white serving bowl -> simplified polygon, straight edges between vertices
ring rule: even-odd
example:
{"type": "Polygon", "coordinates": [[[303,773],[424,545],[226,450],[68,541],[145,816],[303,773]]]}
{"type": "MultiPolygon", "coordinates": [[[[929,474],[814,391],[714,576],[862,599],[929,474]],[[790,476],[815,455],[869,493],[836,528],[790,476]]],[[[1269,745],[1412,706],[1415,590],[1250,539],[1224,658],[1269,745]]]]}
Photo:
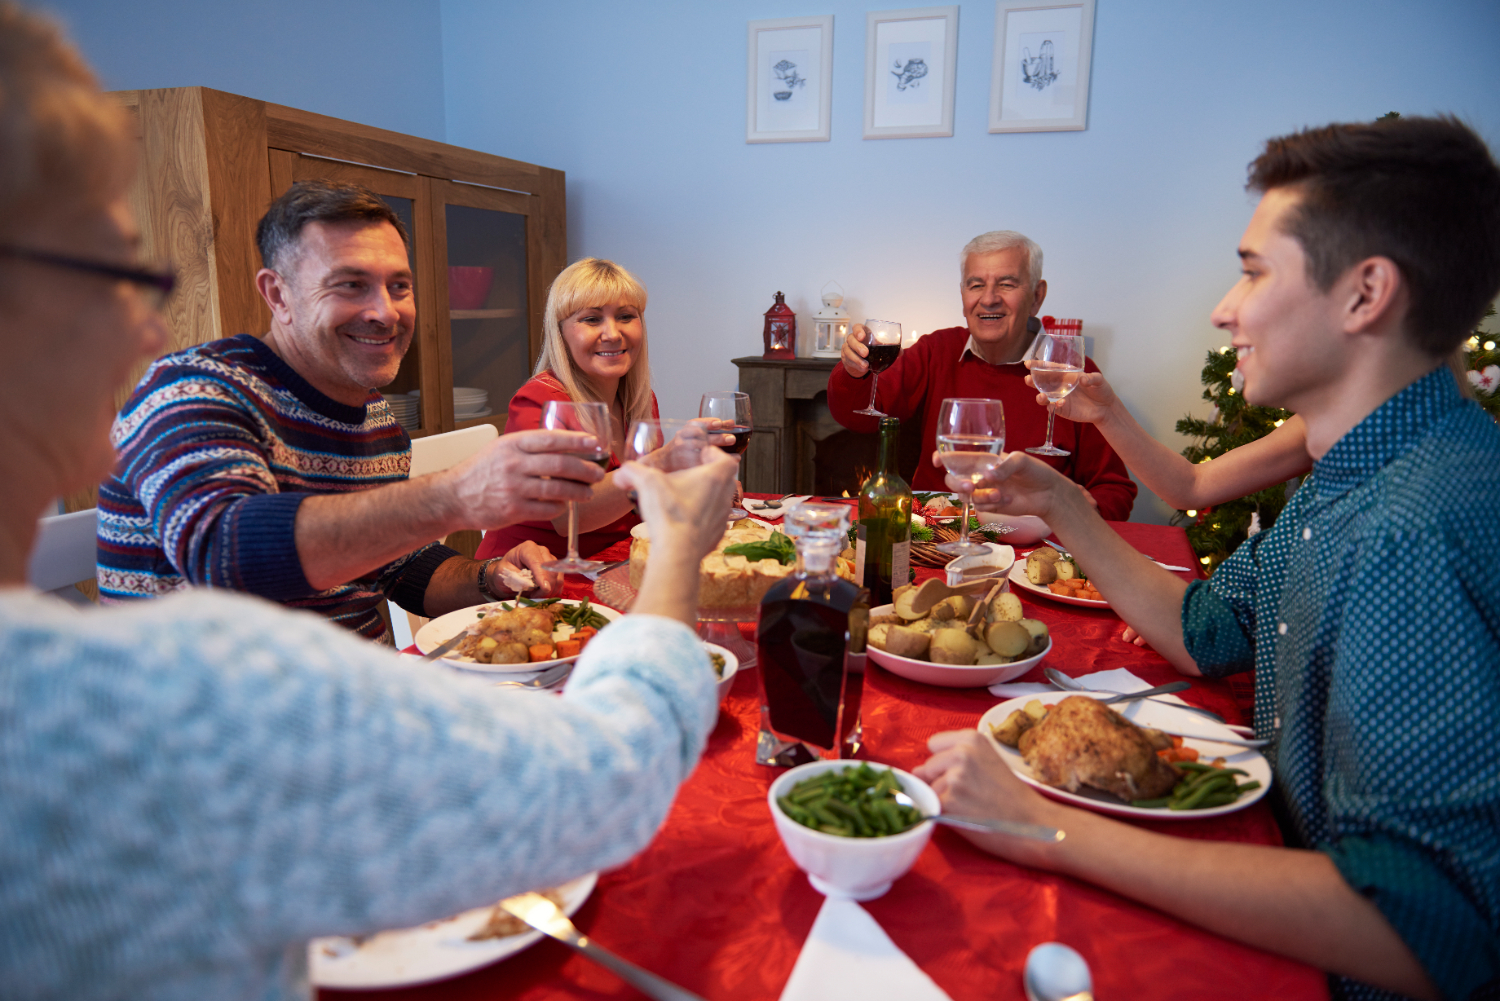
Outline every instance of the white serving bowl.
{"type": "MultiPolygon", "coordinates": [[[[933,822],[928,820],[901,834],[870,838],[846,837],[824,833],[804,826],[787,816],[776,802],[799,782],[825,772],[857,767],[861,762],[847,760],[820,760],[792,768],[775,780],[768,791],[768,801],[775,826],[790,857],[807,875],[812,887],[827,896],[869,901],[886,893],[894,880],[908,872],[931,837],[933,822]]],[[[900,769],[891,769],[920,812],[931,816],[940,812],[939,798],[927,784],[900,769]]]]}
{"type": "MultiPolygon", "coordinates": [[[[1050,653],[1053,641],[1049,634],[1047,645],[1037,654],[1007,664],[966,666],[934,663],[896,655],[872,646],[867,647],[867,656],[889,671],[907,679],[937,686],[959,688],[984,687],[1013,680],[1025,674],[1050,653]]],[[[871,615],[890,614],[894,606],[886,605],[871,610],[871,615]]]]}
{"type": "Polygon", "coordinates": [[[722,675],[717,682],[718,701],[722,703],[732,687],[739,665],[736,655],[726,648],[713,643],[703,642],[704,647],[711,652],[720,654],[726,660],[722,675]]]}

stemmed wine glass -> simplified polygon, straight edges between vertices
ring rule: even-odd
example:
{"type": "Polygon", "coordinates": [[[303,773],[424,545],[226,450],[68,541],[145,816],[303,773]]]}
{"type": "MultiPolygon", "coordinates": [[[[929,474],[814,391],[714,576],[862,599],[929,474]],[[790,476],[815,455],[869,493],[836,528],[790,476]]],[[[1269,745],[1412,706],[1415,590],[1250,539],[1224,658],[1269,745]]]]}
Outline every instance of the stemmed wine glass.
{"type": "MultiPolygon", "coordinates": [[[[725,450],[735,455],[741,455],[747,450],[753,429],[749,394],[741,392],[723,391],[705,393],[700,400],[699,417],[712,419],[722,422],[717,433],[734,435],[734,444],[725,450]]],[[[747,517],[747,512],[742,508],[735,506],[729,513],[730,518],[736,520],[747,517]]]]}
{"type": "MultiPolygon", "coordinates": [[[[610,457],[609,448],[611,424],[608,405],[599,402],[549,401],[543,413],[542,426],[547,429],[575,431],[592,435],[596,443],[595,448],[570,450],[566,453],[606,468],[610,457]]],[[[567,504],[568,514],[568,552],[565,558],[544,565],[544,569],[562,572],[589,573],[607,565],[603,562],[581,559],[578,552],[578,522],[576,502],[569,500],[567,504]]]]}
{"type": "Polygon", "coordinates": [[[887,369],[895,362],[901,351],[902,329],[898,322],[867,319],[864,325],[868,333],[866,361],[872,376],[870,400],[866,408],[853,412],[857,414],[881,417],[889,416],[875,407],[879,373],[887,369]]]}
{"type": "Polygon", "coordinates": [[[999,400],[966,398],[943,399],[938,418],[936,437],[940,460],[948,472],[956,476],[970,478],[970,488],[961,492],[963,505],[959,540],[938,545],[937,550],[956,556],[976,555],[988,552],[987,546],[969,542],[969,523],[973,484],[1002,461],[1005,436],[1003,404],[999,400]]]}
{"type": "Polygon", "coordinates": [[[1034,357],[1030,364],[1030,372],[1035,388],[1049,399],[1047,437],[1044,445],[1025,449],[1029,453],[1051,456],[1067,456],[1072,452],[1056,447],[1053,443],[1055,407],[1073,391],[1084,371],[1084,347],[1082,335],[1045,332],[1037,336],[1034,349],[1034,357]]]}

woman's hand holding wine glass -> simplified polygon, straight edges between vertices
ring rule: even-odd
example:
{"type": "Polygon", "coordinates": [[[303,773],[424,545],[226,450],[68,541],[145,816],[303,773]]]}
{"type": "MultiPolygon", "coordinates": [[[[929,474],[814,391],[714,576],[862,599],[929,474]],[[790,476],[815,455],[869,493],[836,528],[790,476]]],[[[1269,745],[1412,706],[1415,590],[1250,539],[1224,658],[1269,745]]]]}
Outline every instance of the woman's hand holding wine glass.
{"type": "Polygon", "coordinates": [[[1083,335],[1045,332],[1037,336],[1032,358],[1028,365],[1031,372],[1027,380],[1049,400],[1049,413],[1047,437],[1044,445],[1025,449],[1030,453],[1058,457],[1070,455],[1070,451],[1056,447],[1053,443],[1053,432],[1057,405],[1076,388],[1084,372],[1083,335]]]}

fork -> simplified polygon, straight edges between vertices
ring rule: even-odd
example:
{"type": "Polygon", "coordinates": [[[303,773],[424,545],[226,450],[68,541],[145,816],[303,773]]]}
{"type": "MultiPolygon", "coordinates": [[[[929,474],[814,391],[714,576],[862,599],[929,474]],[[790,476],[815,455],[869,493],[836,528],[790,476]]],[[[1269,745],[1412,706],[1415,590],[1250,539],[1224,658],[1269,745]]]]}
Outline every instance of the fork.
{"type": "Polygon", "coordinates": [[[511,687],[549,690],[566,680],[574,666],[574,662],[570,661],[556,665],[543,671],[532,678],[522,681],[509,680],[496,682],[494,687],[511,687]]]}

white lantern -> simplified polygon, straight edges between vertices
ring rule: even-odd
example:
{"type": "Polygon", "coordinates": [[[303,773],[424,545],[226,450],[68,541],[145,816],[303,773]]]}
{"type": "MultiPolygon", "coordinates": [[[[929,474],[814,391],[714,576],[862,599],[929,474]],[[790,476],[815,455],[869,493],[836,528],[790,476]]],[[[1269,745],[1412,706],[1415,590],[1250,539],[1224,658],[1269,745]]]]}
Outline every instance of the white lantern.
{"type": "MultiPolygon", "coordinates": [[[[844,299],[840,285],[838,293],[824,292],[821,297],[823,306],[814,316],[814,337],[812,353],[814,357],[840,357],[844,341],[851,327],[849,313],[841,307],[844,299]]],[[[836,281],[827,284],[838,285],[836,281]]]]}

